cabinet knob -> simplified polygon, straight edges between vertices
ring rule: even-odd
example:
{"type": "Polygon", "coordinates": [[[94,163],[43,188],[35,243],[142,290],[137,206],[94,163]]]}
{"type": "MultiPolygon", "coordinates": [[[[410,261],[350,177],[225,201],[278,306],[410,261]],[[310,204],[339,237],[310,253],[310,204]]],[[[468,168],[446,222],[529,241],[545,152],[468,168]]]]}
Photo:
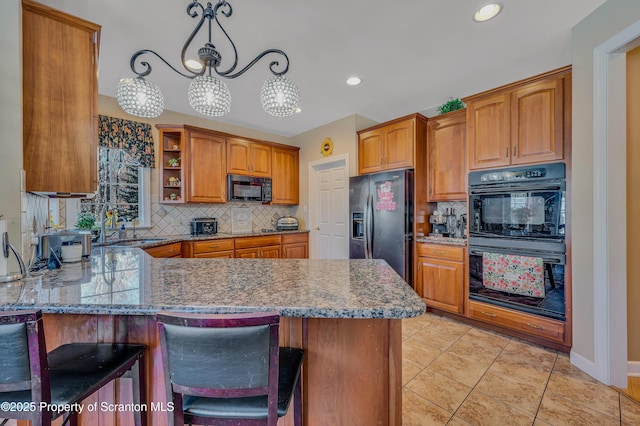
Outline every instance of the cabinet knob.
{"type": "Polygon", "coordinates": [[[508,158],[509,151],[509,147],[506,147],[505,159],[506,158],[508,158]]]}
{"type": "Polygon", "coordinates": [[[496,314],[489,313],[482,311],[481,312],[482,314],[489,317],[496,317],[496,314]]]}
{"type": "Polygon", "coordinates": [[[517,145],[514,145],[513,150],[513,157],[517,157],[517,145]]]}
{"type": "Polygon", "coordinates": [[[540,330],[544,330],[545,328],[541,326],[536,325],[528,323],[527,324],[528,326],[535,329],[540,330]]]}

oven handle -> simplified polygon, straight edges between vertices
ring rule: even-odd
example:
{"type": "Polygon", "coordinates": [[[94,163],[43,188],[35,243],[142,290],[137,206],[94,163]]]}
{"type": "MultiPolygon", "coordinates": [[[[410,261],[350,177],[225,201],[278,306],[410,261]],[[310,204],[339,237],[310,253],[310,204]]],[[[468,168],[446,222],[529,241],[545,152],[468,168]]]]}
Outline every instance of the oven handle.
{"type": "Polygon", "coordinates": [[[488,252],[502,254],[508,254],[540,258],[542,259],[544,263],[555,264],[559,264],[564,265],[565,261],[564,257],[549,255],[548,253],[527,251],[520,251],[516,249],[494,248],[485,247],[483,248],[473,248],[469,247],[469,255],[474,255],[483,256],[483,253],[488,252]]]}
{"type": "Polygon", "coordinates": [[[472,195],[495,194],[516,191],[520,192],[541,191],[564,191],[566,186],[564,182],[547,182],[545,183],[503,184],[497,184],[494,186],[478,186],[469,188],[469,194],[472,195]]]}

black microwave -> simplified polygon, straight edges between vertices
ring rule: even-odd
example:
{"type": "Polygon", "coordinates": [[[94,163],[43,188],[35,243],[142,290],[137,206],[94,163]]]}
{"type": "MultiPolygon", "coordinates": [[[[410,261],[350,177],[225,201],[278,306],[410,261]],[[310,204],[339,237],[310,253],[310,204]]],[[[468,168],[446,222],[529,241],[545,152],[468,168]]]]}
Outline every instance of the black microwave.
{"type": "Polygon", "coordinates": [[[258,201],[264,203],[269,203],[272,199],[272,180],[269,178],[263,178],[229,174],[227,177],[227,197],[228,201],[258,201]]]}

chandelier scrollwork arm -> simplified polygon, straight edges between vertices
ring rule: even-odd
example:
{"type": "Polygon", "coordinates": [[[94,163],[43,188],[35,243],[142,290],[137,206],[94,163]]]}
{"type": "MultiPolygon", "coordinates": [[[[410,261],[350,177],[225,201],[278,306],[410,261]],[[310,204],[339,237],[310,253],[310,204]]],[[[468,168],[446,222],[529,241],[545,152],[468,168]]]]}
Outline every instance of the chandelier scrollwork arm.
{"type": "Polygon", "coordinates": [[[196,77],[204,72],[204,67],[202,72],[198,73],[195,73],[187,68],[190,74],[186,74],[177,69],[161,56],[161,55],[154,51],[149,49],[143,49],[134,53],[131,58],[130,63],[130,67],[132,71],[140,77],[145,77],[151,73],[152,69],[151,65],[146,61],[140,61],[139,64],[145,69],[139,72],[136,68],[136,62],[139,57],[145,54],[150,54],[154,55],[163,62],[174,71],[184,77],[192,79],[196,77]]]}
{"type": "Polygon", "coordinates": [[[273,68],[280,66],[280,62],[276,60],[272,61],[269,65],[269,68],[272,74],[276,76],[280,76],[284,74],[288,71],[289,64],[289,60],[287,55],[282,50],[278,49],[269,49],[264,51],[254,58],[251,62],[235,74],[230,74],[235,68],[235,66],[231,69],[224,72],[220,72],[216,69],[217,74],[229,78],[235,78],[243,74],[255,64],[267,55],[272,53],[279,54],[283,56],[286,62],[283,71],[277,71],[273,68]]]}

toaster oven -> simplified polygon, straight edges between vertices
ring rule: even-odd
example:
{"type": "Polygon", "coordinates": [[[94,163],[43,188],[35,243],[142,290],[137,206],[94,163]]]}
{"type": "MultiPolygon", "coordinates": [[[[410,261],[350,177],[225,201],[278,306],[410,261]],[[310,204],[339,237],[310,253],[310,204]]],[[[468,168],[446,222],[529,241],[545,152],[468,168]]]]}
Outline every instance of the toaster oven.
{"type": "Polygon", "coordinates": [[[217,232],[217,218],[204,218],[195,218],[191,220],[190,225],[190,229],[191,235],[215,235],[217,232]]]}

